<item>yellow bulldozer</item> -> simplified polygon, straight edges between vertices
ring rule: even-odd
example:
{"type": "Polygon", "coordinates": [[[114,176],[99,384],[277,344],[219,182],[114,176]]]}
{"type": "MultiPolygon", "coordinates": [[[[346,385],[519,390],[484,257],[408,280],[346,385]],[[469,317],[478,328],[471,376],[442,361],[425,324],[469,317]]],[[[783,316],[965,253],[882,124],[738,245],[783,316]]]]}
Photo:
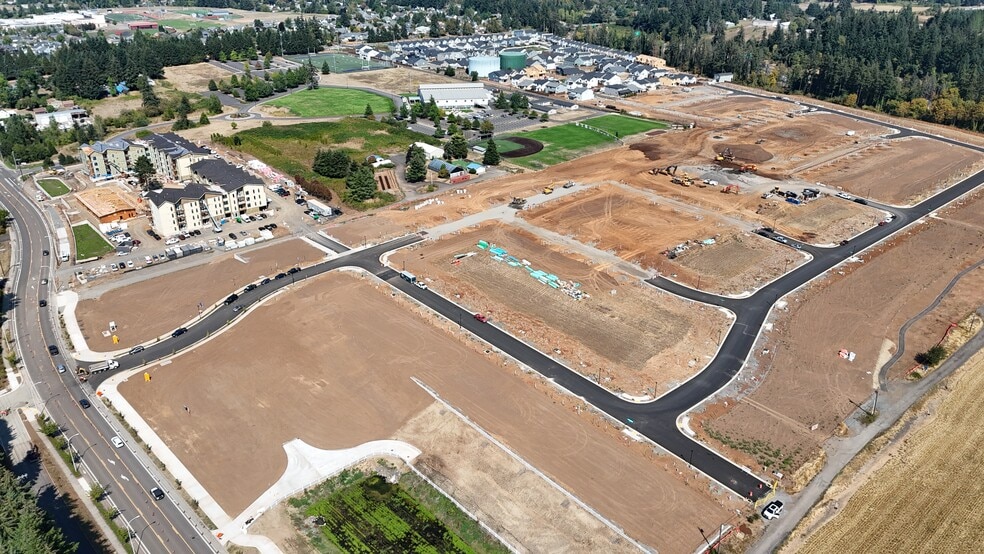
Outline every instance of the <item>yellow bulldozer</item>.
{"type": "Polygon", "coordinates": [[[715,157],[715,160],[719,162],[725,161],[726,162],[732,162],[736,159],[730,147],[729,147],[715,157]]]}

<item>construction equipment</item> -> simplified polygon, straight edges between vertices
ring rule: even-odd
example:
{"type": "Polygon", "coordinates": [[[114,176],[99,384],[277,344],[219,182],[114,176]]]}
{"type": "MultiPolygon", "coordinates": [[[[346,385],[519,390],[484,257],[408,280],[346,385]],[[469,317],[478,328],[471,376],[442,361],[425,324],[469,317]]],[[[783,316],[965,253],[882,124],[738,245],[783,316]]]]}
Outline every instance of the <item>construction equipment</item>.
{"type": "Polygon", "coordinates": [[[513,197],[511,203],[510,201],[509,207],[516,209],[523,210],[527,202],[526,198],[513,197]]]}
{"type": "Polygon", "coordinates": [[[552,186],[547,186],[543,188],[542,193],[545,194],[551,194],[555,191],[554,190],[552,186]]]}
{"type": "Polygon", "coordinates": [[[728,184],[727,186],[722,189],[722,193],[726,193],[738,194],[740,191],[739,186],[734,184],[728,184]]]}
{"type": "Polygon", "coordinates": [[[733,154],[731,149],[729,147],[715,157],[715,160],[720,162],[721,161],[733,162],[735,158],[734,154],[733,154]]]}
{"type": "Polygon", "coordinates": [[[757,165],[753,164],[743,164],[739,167],[738,171],[742,173],[749,172],[753,172],[757,171],[757,165]]]}
{"type": "Polygon", "coordinates": [[[677,166],[672,164],[671,166],[654,168],[648,172],[654,175],[668,175],[672,176],[676,174],[677,166]]]}

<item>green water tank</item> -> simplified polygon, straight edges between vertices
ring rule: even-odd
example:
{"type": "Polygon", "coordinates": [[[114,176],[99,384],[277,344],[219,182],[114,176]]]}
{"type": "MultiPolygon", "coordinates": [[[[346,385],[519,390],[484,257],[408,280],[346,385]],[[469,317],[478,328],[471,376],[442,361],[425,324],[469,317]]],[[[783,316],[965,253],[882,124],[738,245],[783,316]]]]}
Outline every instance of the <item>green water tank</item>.
{"type": "Polygon", "coordinates": [[[526,53],[521,51],[502,51],[500,54],[500,66],[502,70],[522,70],[526,65],[526,53]]]}

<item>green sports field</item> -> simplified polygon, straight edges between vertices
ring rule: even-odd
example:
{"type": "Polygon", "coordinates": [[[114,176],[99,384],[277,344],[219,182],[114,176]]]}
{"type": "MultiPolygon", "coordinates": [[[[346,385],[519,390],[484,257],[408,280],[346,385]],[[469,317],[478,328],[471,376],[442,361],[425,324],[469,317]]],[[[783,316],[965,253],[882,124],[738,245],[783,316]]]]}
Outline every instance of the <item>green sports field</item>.
{"type": "Polygon", "coordinates": [[[606,131],[620,137],[624,137],[630,135],[648,131],[655,129],[666,129],[668,125],[661,122],[611,114],[593,118],[583,121],[583,123],[606,131]]]}
{"type": "MultiPolygon", "coordinates": [[[[524,147],[517,143],[507,140],[509,139],[502,138],[500,139],[494,139],[496,144],[497,150],[500,154],[513,151],[524,147]]],[[[487,147],[487,141],[482,145],[487,147]]]]}
{"type": "Polygon", "coordinates": [[[45,179],[39,179],[38,184],[52,198],[66,194],[71,190],[62,180],[54,178],[49,178],[45,179]]]}
{"type": "Polygon", "coordinates": [[[597,132],[570,124],[562,125],[534,131],[517,133],[516,136],[538,140],[544,144],[544,149],[538,153],[520,158],[510,158],[509,162],[533,169],[538,169],[571,160],[582,154],[584,150],[597,146],[614,142],[611,138],[597,132]]]}
{"type": "Polygon", "coordinates": [[[89,224],[83,224],[72,227],[75,240],[76,252],[76,259],[82,260],[99,257],[115,249],[89,224]]]}
{"type": "MultiPolygon", "coordinates": [[[[303,64],[307,64],[309,59],[314,67],[320,70],[325,61],[327,60],[331,73],[340,73],[363,70],[366,66],[366,61],[356,56],[342,54],[324,53],[309,55],[298,55],[286,56],[286,58],[292,61],[303,64]]],[[[368,64],[368,69],[381,69],[391,67],[389,64],[377,61],[370,60],[368,64]]]]}
{"type": "Polygon", "coordinates": [[[326,117],[364,114],[366,105],[369,104],[377,117],[388,114],[392,111],[393,104],[390,99],[380,95],[360,90],[340,88],[320,87],[321,88],[303,90],[278,98],[267,103],[268,105],[288,108],[292,114],[301,117],[326,117]]]}
{"type": "Polygon", "coordinates": [[[157,21],[158,25],[172,27],[177,30],[182,31],[187,31],[193,28],[212,28],[221,27],[221,24],[213,21],[190,20],[178,19],[167,19],[157,21]]]}

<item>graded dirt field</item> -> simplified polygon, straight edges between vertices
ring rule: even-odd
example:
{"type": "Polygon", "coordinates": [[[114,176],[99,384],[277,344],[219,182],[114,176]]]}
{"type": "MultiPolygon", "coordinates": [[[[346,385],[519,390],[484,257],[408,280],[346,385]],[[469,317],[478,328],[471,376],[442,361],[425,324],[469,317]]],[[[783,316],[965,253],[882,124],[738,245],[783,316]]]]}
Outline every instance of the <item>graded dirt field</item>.
{"type": "MultiPolygon", "coordinates": [[[[208,263],[126,285],[108,284],[116,287],[107,291],[101,282],[96,293],[80,290],[80,299],[75,314],[90,349],[97,352],[124,349],[155,338],[171,331],[199,314],[198,303],[208,307],[240,288],[265,276],[270,276],[296,265],[307,265],[324,259],[324,253],[300,240],[292,240],[259,248],[239,250],[234,252],[197,255],[212,257],[208,263]],[[120,342],[114,345],[111,336],[103,336],[103,331],[108,329],[109,321],[115,321],[120,342]],[[236,259],[236,255],[249,262],[244,263],[236,259]]],[[[164,265],[181,263],[173,260],[164,265]]],[[[139,272],[130,274],[139,277],[139,272]]]]}
{"type": "Polygon", "coordinates": [[[227,79],[235,73],[225,67],[219,67],[207,62],[181,66],[167,67],[164,71],[164,79],[176,89],[184,92],[201,93],[208,90],[208,84],[211,79],[217,81],[227,79]]]}
{"type": "Polygon", "coordinates": [[[804,179],[838,187],[853,193],[895,205],[911,205],[931,195],[972,172],[972,167],[980,163],[981,156],[969,149],[920,138],[906,138],[881,143],[803,172],[804,179]]]}
{"type": "Polygon", "coordinates": [[[238,514],[282,475],[287,463],[281,444],[296,437],[318,448],[337,449],[394,436],[434,400],[410,378],[418,378],[464,415],[636,538],[664,552],[690,553],[698,545],[684,524],[713,528],[728,519],[737,505],[730,495],[713,496],[706,481],[696,478],[673,458],[655,455],[650,445],[633,442],[589,411],[585,405],[515,367],[482,353],[482,345],[451,339],[458,326],[416,315],[403,298],[392,298],[389,287],[348,274],[332,273],[299,284],[253,311],[235,327],[165,365],[149,368],[153,381],[131,379],[119,389],[228,514],[238,514]],[[230,463],[237,463],[237,472],[229,472],[230,463]]]}
{"type": "Polygon", "coordinates": [[[668,295],[637,280],[605,272],[605,264],[591,266],[560,251],[527,232],[513,227],[491,224],[394,254],[390,259],[394,267],[404,267],[438,291],[474,311],[484,313],[496,323],[545,352],[553,352],[569,366],[611,390],[638,396],[664,392],[699,371],[714,353],[728,321],[722,312],[668,295]],[[507,251],[510,256],[529,262],[531,268],[558,276],[560,280],[579,283],[578,289],[591,297],[578,300],[531,277],[526,269],[493,259],[489,252],[475,247],[481,239],[507,251]],[[477,253],[454,263],[455,254],[477,253]]]}
{"type": "Polygon", "coordinates": [[[859,486],[845,506],[842,502],[834,517],[808,537],[796,551],[801,553],[926,552],[955,552],[971,550],[984,539],[984,531],[980,524],[980,513],[984,496],[984,482],[980,478],[980,468],[984,461],[984,451],[979,447],[984,441],[984,426],[980,425],[984,410],[980,398],[984,391],[984,354],[979,353],[949,379],[947,389],[934,413],[894,449],[883,465],[874,472],[854,477],[859,486]]]}
{"type": "MultiPolygon", "coordinates": [[[[719,438],[709,441],[755,469],[760,469],[763,452],[779,450],[781,460],[790,459],[780,470],[788,475],[790,469],[800,466],[855,408],[847,401],[864,402],[877,384],[878,370],[893,352],[901,324],[930,305],[956,273],[984,257],[984,228],[968,226],[966,220],[982,221],[984,217],[984,193],[975,198],[954,209],[942,211],[942,219],[929,218],[911,230],[863,255],[863,262],[851,263],[785,299],[788,303],[773,314],[774,329],[764,331],[757,344],[754,358],[738,383],[741,398],[737,401],[732,388],[729,397],[708,405],[698,419],[703,421],[703,436],[712,433],[719,438]],[[741,440],[748,441],[741,452],[722,445],[723,441],[735,444],[741,440]],[[841,349],[857,353],[853,363],[838,356],[841,349]]],[[[953,310],[940,317],[957,322],[984,301],[984,295],[979,288],[966,299],[948,304],[953,310]]],[[[946,328],[929,326],[924,335],[939,338],[946,328]]],[[[914,348],[924,347],[929,340],[921,339],[914,348]]],[[[907,348],[909,362],[917,351],[907,348]]]]}
{"type": "Polygon", "coordinates": [[[461,83],[466,81],[428,71],[415,70],[404,67],[397,67],[385,69],[361,72],[341,73],[335,73],[320,76],[320,82],[327,85],[346,86],[364,86],[396,94],[410,93],[417,95],[419,84],[461,83]]]}
{"type": "Polygon", "coordinates": [[[604,185],[555,202],[551,202],[521,213],[530,223],[576,239],[604,251],[614,251],[619,257],[691,285],[700,284],[701,289],[728,294],[746,292],[780,275],[784,269],[797,267],[804,258],[789,248],[750,233],[703,210],[684,204],[675,203],[621,186],[604,185]],[[681,244],[686,244],[683,254],[672,260],[664,252],[681,244]],[[703,246],[701,241],[713,239],[715,244],[703,246]]]}
{"type": "Polygon", "coordinates": [[[139,92],[135,92],[126,95],[104,98],[94,103],[91,109],[92,114],[103,118],[110,117],[118,117],[124,110],[136,110],[142,108],[142,100],[139,92]]]}

